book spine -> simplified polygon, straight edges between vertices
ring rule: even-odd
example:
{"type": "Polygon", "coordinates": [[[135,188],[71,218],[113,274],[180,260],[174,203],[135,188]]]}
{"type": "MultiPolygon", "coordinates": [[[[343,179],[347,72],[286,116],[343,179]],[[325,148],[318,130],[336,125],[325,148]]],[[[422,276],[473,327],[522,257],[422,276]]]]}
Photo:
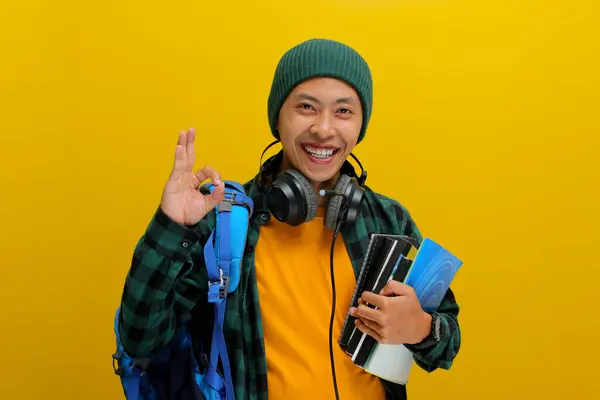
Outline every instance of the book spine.
{"type": "MultiPolygon", "coordinates": [[[[373,235],[370,239],[357,281],[356,287],[351,300],[350,307],[357,307],[360,296],[367,278],[369,267],[371,263],[375,248],[378,247],[381,237],[377,235],[373,235]]],[[[342,348],[347,348],[354,331],[356,318],[347,313],[338,342],[342,348]]]]}

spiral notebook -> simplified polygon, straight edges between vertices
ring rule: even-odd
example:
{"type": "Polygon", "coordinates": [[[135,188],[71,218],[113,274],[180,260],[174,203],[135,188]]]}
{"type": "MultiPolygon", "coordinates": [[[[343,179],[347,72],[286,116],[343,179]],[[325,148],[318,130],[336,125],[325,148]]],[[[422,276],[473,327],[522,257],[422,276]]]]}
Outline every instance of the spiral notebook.
{"type": "MultiPolygon", "coordinates": [[[[416,243],[415,239],[410,236],[378,234],[372,234],[370,240],[366,254],[357,280],[357,284],[352,298],[350,307],[357,307],[359,298],[364,291],[370,291],[378,294],[391,277],[403,272],[406,273],[406,263],[400,264],[402,256],[407,256],[416,243]]],[[[362,333],[355,326],[355,322],[356,318],[347,314],[338,343],[348,354],[353,355],[361,340],[367,339],[366,346],[369,346],[372,339],[362,338],[362,333]]]]}

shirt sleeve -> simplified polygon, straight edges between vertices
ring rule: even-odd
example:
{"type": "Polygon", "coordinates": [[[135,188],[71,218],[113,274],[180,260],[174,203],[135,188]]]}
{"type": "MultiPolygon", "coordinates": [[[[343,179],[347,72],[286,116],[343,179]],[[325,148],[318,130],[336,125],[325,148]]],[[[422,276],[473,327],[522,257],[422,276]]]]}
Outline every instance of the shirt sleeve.
{"type": "Polygon", "coordinates": [[[446,369],[450,369],[454,359],[457,355],[461,344],[461,336],[458,321],[459,306],[455,300],[454,293],[449,288],[436,313],[439,318],[439,330],[436,336],[436,327],[432,327],[430,334],[422,342],[406,346],[413,354],[416,363],[423,369],[428,372],[432,372],[438,368],[446,369]],[[440,341],[436,340],[437,335],[440,341]]]}
{"type": "Polygon", "coordinates": [[[121,309],[119,317],[119,332],[122,346],[130,357],[148,357],[156,350],[169,344],[181,324],[189,321],[192,309],[202,297],[206,297],[207,276],[203,261],[201,237],[194,228],[185,226],[172,221],[159,207],[149,225],[135,247],[129,271],[126,278],[121,300],[121,309]]]}

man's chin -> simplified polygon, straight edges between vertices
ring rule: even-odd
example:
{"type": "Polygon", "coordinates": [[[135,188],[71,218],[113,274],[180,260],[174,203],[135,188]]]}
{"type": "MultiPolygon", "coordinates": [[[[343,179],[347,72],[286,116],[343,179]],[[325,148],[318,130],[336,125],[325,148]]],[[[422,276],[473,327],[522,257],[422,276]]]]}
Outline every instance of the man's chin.
{"type": "Polygon", "coordinates": [[[304,172],[305,177],[310,181],[313,186],[319,186],[329,184],[335,177],[337,173],[337,169],[332,171],[308,171],[304,172]]]}
{"type": "Polygon", "coordinates": [[[338,173],[341,166],[339,162],[335,162],[339,160],[335,160],[329,164],[321,164],[321,165],[313,163],[305,158],[300,161],[301,166],[300,170],[305,177],[310,181],[313,186],[319,186],[330,183],[334,179],[338,173]]]}

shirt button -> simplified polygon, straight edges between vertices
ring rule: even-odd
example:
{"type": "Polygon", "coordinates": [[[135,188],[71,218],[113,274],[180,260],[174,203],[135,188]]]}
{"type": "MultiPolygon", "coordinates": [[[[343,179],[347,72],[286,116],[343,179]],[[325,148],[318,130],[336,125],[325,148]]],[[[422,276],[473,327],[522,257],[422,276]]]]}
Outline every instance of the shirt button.
{"type": "Polygon", "coordinates": [[[265,220],[265,222],[269,220],[269,215],[266,213],[262,213],[260,217],[264,222],[265,220]]]}
{"type": "Polygon", "coordinates": [[[186,249],[188,249],[190,244],[189,243],[188,241],[183,241],[181,244],[182,247],[186,249]]]}

